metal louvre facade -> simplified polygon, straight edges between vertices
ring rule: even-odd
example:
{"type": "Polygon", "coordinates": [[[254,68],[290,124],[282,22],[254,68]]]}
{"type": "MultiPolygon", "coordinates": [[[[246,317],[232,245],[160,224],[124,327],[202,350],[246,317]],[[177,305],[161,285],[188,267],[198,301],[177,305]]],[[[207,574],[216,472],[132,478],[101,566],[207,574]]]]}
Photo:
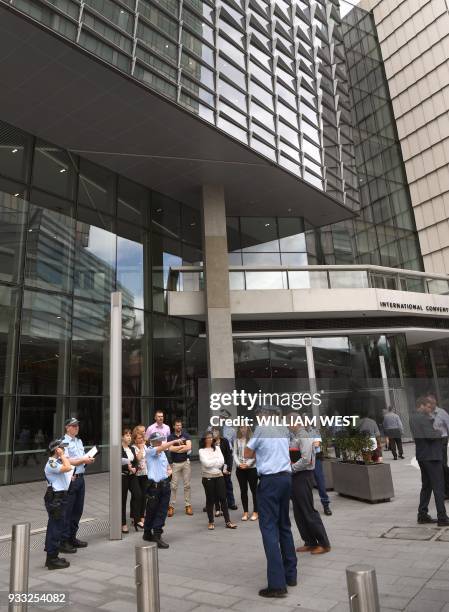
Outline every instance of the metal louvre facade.
{"type": "Polygon", "coordinates": [[[338,0],[278,0],[270,2],[263,0],[229,0],[225,2],[201,0],[91,0],[84,1],[13,0],[8,4],[35,19],[227,133],[276,163],[353,209],[358,209],[358,194],[351,134],[350,107],[338,0]]]}

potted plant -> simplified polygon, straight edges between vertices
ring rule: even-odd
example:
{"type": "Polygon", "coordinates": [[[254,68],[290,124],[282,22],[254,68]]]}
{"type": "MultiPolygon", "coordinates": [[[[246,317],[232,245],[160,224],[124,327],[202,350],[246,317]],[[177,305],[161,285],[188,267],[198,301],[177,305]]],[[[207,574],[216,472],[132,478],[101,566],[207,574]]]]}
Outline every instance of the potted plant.
{"type": "Polygon", "coordinates": [[[390,465],[372,461],[372,445],[369,435],[350,429],[346,434],[336,437],[336,444],[342,456],[342,461],[331,462],[334,490],[340,494],[373,503],[388,501],[394,496],[394,491],[390,465]]]}

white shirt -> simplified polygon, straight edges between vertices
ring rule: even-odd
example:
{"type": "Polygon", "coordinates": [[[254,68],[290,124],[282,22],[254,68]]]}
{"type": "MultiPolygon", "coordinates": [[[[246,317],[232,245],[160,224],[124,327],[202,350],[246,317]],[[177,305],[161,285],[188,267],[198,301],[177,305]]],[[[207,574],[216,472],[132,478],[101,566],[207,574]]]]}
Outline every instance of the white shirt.
{"type": "Polygon", "coordinates": [[[201,463],[202,469],[202,476],[206,478],[217,477],[222,475],[222,471],[221,469],[224,464],[224,458],[221,449],[217,445],[215,449],[211,448],[205,448],[199,449],[199,458],[201,463]]]}

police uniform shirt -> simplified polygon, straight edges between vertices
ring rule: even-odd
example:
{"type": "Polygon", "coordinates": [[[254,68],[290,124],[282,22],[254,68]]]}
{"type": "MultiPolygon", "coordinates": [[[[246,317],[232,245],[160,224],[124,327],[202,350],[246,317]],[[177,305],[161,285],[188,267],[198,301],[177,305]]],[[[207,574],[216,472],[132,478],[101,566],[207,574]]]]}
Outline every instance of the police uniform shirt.
{"type": "Polygon", "coordinates": [[[146,449],[147,477],[149,480],[153,480],[155,482],[159,482],[167,478],[167,474],[168,462],[165,452],[158,453],[156,447],[149,446],[146,449]]]}
{"type": "Polygon", "coordinates": [[[64,491],[68,489],[68,484],[66,476],[66,472],[61,472],[63,465],[61,460],[54,457],[50,457],[47,462],[45,469],[45,476],[48,482],[52,488],[54,492],[60,491],[64,491]]]}
{"type": "Polygon", "coordinates": [[[247,447],[256,452],[257,471],[259,475],[264,475],[275,474],[281,472],[291,472],[291,467],[289,451],[289,433],[287,429],[283,427],[269,426],[258,426],[252,438],[248,442],[247,447]]]}
{"type": "MultiPolygon", "coordinates": [[[[63,441],[68,443],[68,445],[65,452],[66,456],[70,459],[80,458],[85,456],[85,452],[83,444],[81,440],[77,437],[73,438],[67,434],[65,434],[63,441]]],[[[85,464],[80,464],[75,467],[75,474],[85,474],[85,464]]]]}

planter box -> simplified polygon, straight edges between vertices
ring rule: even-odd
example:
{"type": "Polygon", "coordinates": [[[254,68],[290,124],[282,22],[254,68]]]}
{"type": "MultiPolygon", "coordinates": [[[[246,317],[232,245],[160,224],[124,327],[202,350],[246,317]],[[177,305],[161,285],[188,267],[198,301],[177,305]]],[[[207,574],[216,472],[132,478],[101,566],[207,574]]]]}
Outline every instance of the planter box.
{"type": "Polygon", "coordinates": [[[373,503],[387,501],[394,497],[394,491],[390,465],[382,463],[367,465],[339,462],[331,462],[334,490],[340,494],[373,503]]]}
{"type": "MultiPolygon", "coordinates": [[[[332,462],[335,462],[335,459],[326,458],[321,460],[326,486],[326,490],[330,491],[334,490],[333,479],[333,475],[331,465],[332,462]]],[[[314,487],[317,488],[316,483],[314,478],[314,487]]]]}

